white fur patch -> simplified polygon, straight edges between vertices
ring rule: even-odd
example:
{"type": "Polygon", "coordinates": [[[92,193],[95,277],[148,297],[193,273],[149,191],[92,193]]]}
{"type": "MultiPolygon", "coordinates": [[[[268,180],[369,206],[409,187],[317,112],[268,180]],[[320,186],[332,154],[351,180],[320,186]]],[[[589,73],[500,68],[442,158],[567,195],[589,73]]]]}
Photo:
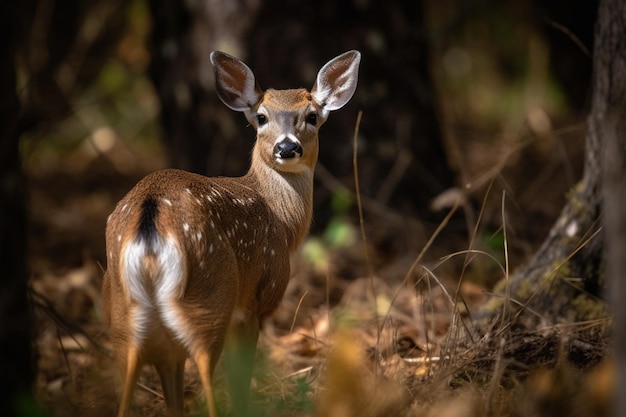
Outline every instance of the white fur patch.
{"type": "Polygon", "coordinates": [[[179,299],[183,296],[186,286],[187,278],[184,266],[184,260],[176,241],[171,235],[165,239],[158,239],[155,246],[155,250],[160,271],[156,284],[155,292],[159,301],[165,298],[172,299],[179,299]]]}
{"type": "Polygon", "coordinates": [[[150,305],[151,301],[146,286],[146,272],[144,269],[143,261],[146,254],[147,245],[142,239],[135,239],[124,247],[121,259],[122,264],[121,267],[123,279],[130,300],[144,306],[150,305]]]}
{"type": "Polygon", "coordinates": [[[154,320],[161,320],[181,341],[186,342],[185,338],[180,334],[183,324],[179,317],[176,302],[183,296],[186,286],[187,278],[184,266],[184,258],[174,238],[170,236],[164,239],[158,236],[153,244],[153,254],[148,252],[148,247],[145,241],[139,238],[132,241],[123,249],[122,262],[123,279],[131,302],[136,305],[130,311],[131,326],[135,338],[141,340],[154,324],[154,320]],[[146,269],[144,261],[146,256],[155,256],[155,270],[152,277],[146,269]],[[152,286],[153,290],[149,290],[152,286]]]}
{"type": "Polygon", "coordinates": [[[158,263],[160,267],[160,273],[159,278],[156,284],[156,302],[160,317],[166,327],[168,327],[181,343],[190,348],[191,340],[190,335],[185,333],[186,325],[180,313],[180,309],[177,301],[183,297],[186,288],[187,280],[184,257],[179,250],[176,240],[171,236],[166,239],[161,241],[158,251],[158,263]]]}

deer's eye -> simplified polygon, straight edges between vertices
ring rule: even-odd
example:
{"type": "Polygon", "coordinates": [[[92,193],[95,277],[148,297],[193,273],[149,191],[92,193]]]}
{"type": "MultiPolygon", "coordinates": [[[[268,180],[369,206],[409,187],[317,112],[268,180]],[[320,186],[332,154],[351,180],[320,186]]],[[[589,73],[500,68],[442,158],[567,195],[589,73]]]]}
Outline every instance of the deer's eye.
{"type": "Polygon", "coordinates": [[[317,123],[317,114],[315,113],[310,113],[306,118],[307,123],[308,123],[315,126],[317,123]]]}
{"type": "Polygon", "coordinates": [[[267,118],[265,115],[261,114],[257,114],[257,122],[259,126],[261,126],[267,123],[267,118]]]}

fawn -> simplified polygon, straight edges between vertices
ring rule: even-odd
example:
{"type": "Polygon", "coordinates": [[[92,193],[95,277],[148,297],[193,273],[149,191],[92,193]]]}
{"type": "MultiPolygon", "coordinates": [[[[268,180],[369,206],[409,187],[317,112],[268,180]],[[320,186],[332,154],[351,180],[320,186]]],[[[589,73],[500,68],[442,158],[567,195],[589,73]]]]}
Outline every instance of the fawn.
{"type": "MultiPolygon", "coordinates": [[[[187,358],[192,358],[198,368],[210,417],[217,417],[212,388],[212,374],[226,343],[226,357],[245,348],[254,352],[262,323],[277,307],[285,291],[290,276],[290,257],[308,232],[312,215],[313,176],[318,154],[318,130],[331,112],[344,106],[353,96],[357,84],[360,53],[353,50],[334,58],[321,68],[312,89],[260,90],[249,67],[230,55],[216,51],[211,53],[218,96],[227,107],[243,113],[257,133],[248,173],[241,177],[207,177],[175,169],[167,169],[147,175],[119,202],[107,221],[106,233],[107,265],[103,286],[103,306],[123,383],[118,416],[128,415],[135,384],[144,363],[154,365],[159,375],[168,412],[172,416],[183,416],[183,374],[187,358]]],[[[249,388],[253,359],[249,359],[240,378],[230,384],[245,384],[245,393],[249,388]]],[[[233,403],[245,411],[246,395],[233,403]]]]}

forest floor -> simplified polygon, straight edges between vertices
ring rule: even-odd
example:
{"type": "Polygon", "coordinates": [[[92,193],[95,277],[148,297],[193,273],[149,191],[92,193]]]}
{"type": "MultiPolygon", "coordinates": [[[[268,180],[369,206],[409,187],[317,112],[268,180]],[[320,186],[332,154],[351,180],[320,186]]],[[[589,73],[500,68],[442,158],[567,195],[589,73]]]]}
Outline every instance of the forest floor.
{"type": "MultiPolygon", "coordinates": [[[[292,261],[292,278],[279,311],[265,325],[259,343],[258,362],[253,383],[253,416],[489,416],[607,415],[612,373],[604,359],[608,352],[607,323],[570,323],[521,333],[496,320],[491,331],[477,336],[472,317],[488,297],[490,288],[534,252],[560,211],[567,191],[579,175],[582,152],[583,128],[567,147],[567,155],[557,158],[542,144],[511,153],[484,141],[468,141],[461,153],[467,156],[465,178],[484,179],[447,223],[427,224],[390,208],[373,212],[364,207],[367,244],[363,243],[356,214],[339,219],[341,239],[328,237],[333,233],[318,229],[292,261]],[[503,224],[507,229],[507,241],[502,241],[503,224]],[[502,222],[502,213],[507,212],[507,223],[502,222]]],[[[107,416],[115,414],[119,386],[101,310],[100,291],[104,269],[104,222],[118,200],[146,173],[164,166],[163,156],[153,149],[132,149],[118,142],[105,150],[94,151],[88,143],[63,157],[33,157],[25,163],[30,182],[30,259],[32,296],[37,318],[38,400],[56,416],[107,416]]],[[[134,396],[135,415],[154,416],[165,414],[156,372],[146,367],[134,396]]],[[[185,391],[188,409],[197,411],[201,388],[194,366],[188,363],[185,391]]],[[[230,407],[221,366],[216,374],[218,407],[224,411],[230,407]]]]}

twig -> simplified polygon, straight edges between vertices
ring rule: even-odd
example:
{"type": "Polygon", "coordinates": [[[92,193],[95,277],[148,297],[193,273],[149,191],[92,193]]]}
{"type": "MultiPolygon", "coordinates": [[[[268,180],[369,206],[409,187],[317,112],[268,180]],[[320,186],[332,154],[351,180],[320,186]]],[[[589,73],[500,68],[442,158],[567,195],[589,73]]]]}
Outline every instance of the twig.
{"type": "Polygon", "coordinates": [[[565,35],[570,38],[588,58],[591,58],[592,56],[591,52],[577,36],[570,30],[565,26],[553,20],[546,17],[545,20],[549,25],[560,31],[565,35]]]}
{"type": "Polygon", "coordinates": [[[52,305],[50,301],[44,296],[31,287],[29,291],[34,306],[43,312],[54,322],[68,334],[77,344],[82,350],[83,348],[78,340],[74,336],[74,332],[83,335],[96,349],[99,352],[107,357],[111,358],[112,356],[108,349],[105,348],[90,335],[80,327],[67,321],[52,305]]]}

